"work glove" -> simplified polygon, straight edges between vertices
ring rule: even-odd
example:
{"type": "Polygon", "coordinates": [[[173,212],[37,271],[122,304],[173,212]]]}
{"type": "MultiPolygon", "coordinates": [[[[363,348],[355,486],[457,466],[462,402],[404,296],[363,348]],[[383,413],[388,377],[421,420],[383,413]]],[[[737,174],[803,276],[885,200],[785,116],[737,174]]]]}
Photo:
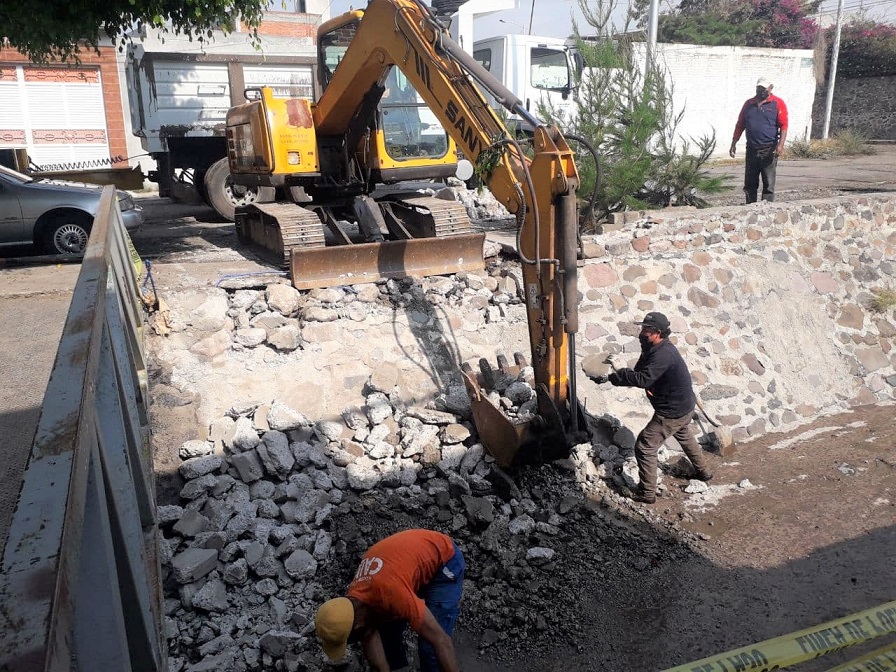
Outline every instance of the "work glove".
{"type": "Polygon", "coordinates": [[[627,363],[623,357],[619,354],[610,354],[604,361],[609,364],[614,371],[621,369],[626,368],[627,363]]]}
{"type": "Polygon", "coordinates": [[[597,376],[589,376],[589,378],[593,381],[598,384],[602,384],[608,382],[608,375],[601,375],[597,376]]]}

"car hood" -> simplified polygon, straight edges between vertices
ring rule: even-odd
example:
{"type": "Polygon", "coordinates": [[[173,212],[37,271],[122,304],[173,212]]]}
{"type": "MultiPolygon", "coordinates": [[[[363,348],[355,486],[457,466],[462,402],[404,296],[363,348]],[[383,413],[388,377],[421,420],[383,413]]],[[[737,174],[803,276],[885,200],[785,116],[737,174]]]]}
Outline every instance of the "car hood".
{"type": "Polygon", "coordinates": [[[43,189],[51,189],[55,191],[69,193],[73,192],[98,195],[104,187],[100,185],[60,180],[43,179],[35,179],[29,184],[32,186],[38,185],[43,189]]]}

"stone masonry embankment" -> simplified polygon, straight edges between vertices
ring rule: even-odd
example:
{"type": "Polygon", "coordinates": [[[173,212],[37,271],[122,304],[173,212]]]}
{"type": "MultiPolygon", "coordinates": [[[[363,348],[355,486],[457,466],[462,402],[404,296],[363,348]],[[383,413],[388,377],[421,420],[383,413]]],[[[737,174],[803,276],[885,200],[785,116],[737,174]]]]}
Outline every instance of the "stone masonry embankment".
{"type": "MultiPolygon", "coordinates": [[[[635,320],[651,309],[670,315],[675,341],[691,367],[697,392],[709,411],[730,426],[738,440],[794,426],[860,404],[892,401],[896,382],[896,328],[892,310],[879,315],[868,308],[873,289],[896,285],[896,197],[882,194],[850,198],[633,215],[622,230],[584,239],[586,258],[580,271],[581,322],[577,353],[580,359],[609,350],[621,351],[635,361],[639,352],[635,320]]],[[[273,307],[264,301],[265,292],[217,288],[173,290],[169,296],[174,332],[150,348],[170,374],[170,383],[180,391],[199,394],[198,422],[205,426],[233,406],[281,399],[312,418],[337,417],[346,406],[364,403],[364,387],[371,375],[398,386],[407,402],[425,404],[434,399],[465,397],[458,371],[460,362],[530,351],[518,263],[493,264],[486,274],[304,292],[281,287],[289,305],[273,307]]],[[[640,390],[596,386],[581,375],[579,389],[591,413],[612,415],[637,434],[650,411],[640,390]]]]}
{"type": "MultiPolygon", "coordinates": [[[[693,211],[627,214],[624,229],[584,240],[587,260],[581,272],[582,283],[580,355],[614,349],[638,357],[637,327],[631,321],[649,310],[660,310],[670,316],[675,342],[689,363],[699,396],[740,440],[858,405],[892,401],[896,384],[896,331],[892,309],[878,314],[869,308],[874,289],[893,287],[896,273],[896,196],[880,195],[693,211]]],[[[627,390],[590,391],[589,410],[604,410],[624,419],[632,414],[635,394],[627,390]]]]}

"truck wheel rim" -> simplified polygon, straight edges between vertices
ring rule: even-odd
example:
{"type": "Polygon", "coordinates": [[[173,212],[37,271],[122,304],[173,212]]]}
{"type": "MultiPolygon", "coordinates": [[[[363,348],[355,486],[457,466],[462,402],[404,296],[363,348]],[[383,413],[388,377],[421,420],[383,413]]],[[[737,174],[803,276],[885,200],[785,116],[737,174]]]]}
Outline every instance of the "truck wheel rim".
{"type": "Polygon", "coordinates": [[[55,249],[63,254],[83,254],[87,244],[88,235],[85,229],[77,225],[69,225],[58,228],[54,234],[53,241],[55,249]]]}

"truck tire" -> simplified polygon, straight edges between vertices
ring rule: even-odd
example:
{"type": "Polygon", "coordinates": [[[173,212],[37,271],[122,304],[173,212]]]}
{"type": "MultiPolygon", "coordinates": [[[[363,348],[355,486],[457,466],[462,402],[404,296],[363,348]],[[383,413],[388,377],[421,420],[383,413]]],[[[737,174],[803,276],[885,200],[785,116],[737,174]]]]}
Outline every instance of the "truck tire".
{"type": "Polygon", "coordinates": [[[206,172],[204,178],[204,184],[208,202],[221,216],[234,222],[236,207],[251,204],[257,202],[270,202],[274,200],[276,191],[274,187],[244,187],[232,184],[227,158],[222,158],[213,164],[206,172]]]}

